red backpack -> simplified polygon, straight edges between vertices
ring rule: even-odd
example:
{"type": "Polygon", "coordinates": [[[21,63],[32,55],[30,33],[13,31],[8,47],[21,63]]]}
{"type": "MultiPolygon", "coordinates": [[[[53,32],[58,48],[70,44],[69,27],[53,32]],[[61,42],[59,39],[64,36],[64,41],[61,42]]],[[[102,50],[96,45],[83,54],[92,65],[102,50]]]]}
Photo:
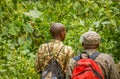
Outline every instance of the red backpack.
{"type": "Polygon", "coordinates": [[[102,72],[97,63],[94,61],[95,59],[100,53],[97,52],[90,56],[85,52],[84,52],[78,56],[74,57],[74,58],[77,62],[77,63],[73,70],[72,75],[72,79],[104,79],[102,72]],[[82,54],[86,54],[87,56],[87,58],[82,58],[82,54]]]}

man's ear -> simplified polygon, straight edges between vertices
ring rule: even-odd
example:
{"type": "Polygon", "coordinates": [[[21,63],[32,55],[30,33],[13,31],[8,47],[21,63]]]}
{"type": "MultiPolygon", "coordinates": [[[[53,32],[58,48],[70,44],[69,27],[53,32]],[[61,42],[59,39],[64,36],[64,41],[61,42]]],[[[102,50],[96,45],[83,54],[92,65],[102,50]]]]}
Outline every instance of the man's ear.
{"type": "Polygon", "coordinates": [[[82,46],[84,46],[84,43],[82,41],[82,46]]]}
{"type": "Polygon", "coordinates": [[[61,32],[60,34],[63,39],[64,37],[64,32],[61,32]]]}
{"type": "Polygon", "coordinates": [[[62,36],[62,32],[59,32],[57,36],[57,37],[62,38],[63,34],[62,36]]]}
{"type": "Polygon", "coordinates": [[[99,44],[97,44],[96,47],[97,49],[99,46],[99,44]]]}
{"type": "Polygon", "coordinates": [[[61,32],[60,34],[62,42],[65,38],[65,32],[61,32]]]}
{"type": "Polygon", "coordinates": [[[86,45],[82,42],[82,46],[85,50],[86,49],[86,45]]]}

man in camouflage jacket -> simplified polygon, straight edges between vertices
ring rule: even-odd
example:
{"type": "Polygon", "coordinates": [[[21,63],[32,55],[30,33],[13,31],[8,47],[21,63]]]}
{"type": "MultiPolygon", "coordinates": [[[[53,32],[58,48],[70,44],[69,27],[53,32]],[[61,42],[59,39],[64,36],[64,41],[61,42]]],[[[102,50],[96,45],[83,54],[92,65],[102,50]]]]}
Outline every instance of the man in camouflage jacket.
{"type": "Polygon", "coordinates": [[[48,52],[49,51],[48,48],[49,45],[50,51],[52,54],[53,55],[58,58],[57,59],[57,60],[60,64],[64,73],[66,73],[68,69],[67,67],[69,60],[73,55],[73,51],[71,47],[70,46],[66,46],[61,42],[65,39],[66,31],[66,30],[63,24],[59,23],[54,23],[50,28],[50,32],[53,38],[50,42],[43,44],[40,46],[36,57],[35,64],[35,68],[36,72],[41,73],[45,68],[47,66],[50,59],[50,56],[48,52]],[[61,48],[62,48],[61,53],[60,51],[59,56],[57,56],[57,55],[61,48]]]}
{"type": "MultiPolygon", "coordinates": [[[[103,53],[102,53],[94,60],[97,62],[101,69],[104,76],[104,79],[120,79],[119,75],[117,70],[113,59],[110,55],[103,53]]],[[[97,49],[99,47],[100,41],[100,35],[97,33],[93,31],[89,31],[89,32],[84,33],[81,38],[82,45],[84,49],[84,51],[88,53],[90,55],[91,55],[96,52],[98,52],[97,49]]],[[[72,71],[75,66],[76,62],[77,61],[72,58],[69,63],[69,67],[67,68],[69,68],[68,75],[67,77],[69,77],[66,79],[70,79],[71,77],[72,71]]]]}

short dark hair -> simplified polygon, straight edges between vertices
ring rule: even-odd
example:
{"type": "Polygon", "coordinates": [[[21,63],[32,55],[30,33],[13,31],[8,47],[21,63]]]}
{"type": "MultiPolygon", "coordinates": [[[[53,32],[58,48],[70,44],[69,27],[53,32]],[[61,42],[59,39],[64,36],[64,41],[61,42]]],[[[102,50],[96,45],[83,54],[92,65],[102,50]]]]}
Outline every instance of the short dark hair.
{"type": "Polygon", "coordinates": [[[53,37],[55,37],[59,36],[61,32],[65,31],[65,28],[63,24],[59,23],[53,23],[50,28],[50,32],[53,37]]]}

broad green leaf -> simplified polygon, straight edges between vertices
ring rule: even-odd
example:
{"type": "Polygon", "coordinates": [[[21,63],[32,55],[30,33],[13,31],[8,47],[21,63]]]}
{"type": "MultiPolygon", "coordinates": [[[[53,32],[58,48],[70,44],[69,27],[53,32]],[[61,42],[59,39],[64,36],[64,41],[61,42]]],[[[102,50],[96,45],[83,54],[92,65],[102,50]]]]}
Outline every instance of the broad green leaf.
{"type": "Polygon", "coordinates": [[[30,52],[30,50],[28,49],[24,49],[26,50],[22,50],[21,53],[25,55],[26,54],[30,52]]]}
{"type": "Polygon", "coordinates": [[[15,21],[15,24],[18,28],[19,26],[18,31],[20,30],[20,26],[21,27],[25,24],[20,21],[15,21]]]}
{"type": "Polygon", "coordinates": [[[7,71],[6,69],[0,69],[0,73],[3,73],[7,71]]]}
{"type": "Polygon", "coordinates": [[[80,5],[78,1],[76,1],[73,5],[73,9],[76,10],[77,10],[78,6],[80,5]]]}
{"type": "Polygon", "coordinates": [[[80,25],[85,26],[85,21],[80,19],[80,25]]]}
{"type": "Polygon", "coordinates": [[[110,24],[110,21],[105,21],[100,24],[107,25],[105,24],[110,24]]]}
{"type": "Polygon", "coordinates": [[[30,10],[30,13],[33,18],[39,18],[40,17],[42,13],[37,10],[30,10]]]}
{"type": "Polygon", "coordinates": [[[40,18],[38,17],[42,16],[42,12],[40,12],[37,10],[31,10],[28,12],[24,12],[25,15],[33,18],[40,18]]]}
{"type": "Polygon", "coordinates": [[[119,46],[120,48],[120,12],[119,14],[120,8],[119,9],[120,2],[107,1],[103,0],[72,0],[20,0],[1,0],[0,3],[0,38],[0,69],[0,79],[38,79],[41,77],[34,71],[34,67],[35,59],[39,46],[44,43],[49,41],[51,38],[49,30],[52,23],[58,22],[62,23],[66,26],[67,30],[67,34],[65,39],[64,42],[65,44],[71,46],[74,51],[75,55],[81,53],[79,52],[83,51],[82,45],[79,41],[80,36],[87,31],[92,30],[93,30],[99,33],[101,37],[101,42],[100,46],[98,50],[102,52],[108,53],[113,55],[115,62],[120,62],[120,53],[117,53],[120,51],[119,46]],[[36,33],[36,37],[34,37],[33,33],[33,29],[37,29],[36,33]],[[41,35],[41,37],[37,37],[39,35],[41,35]],[[42,38],[43,35],[44,38],[42,38]]]}
{"type": "Polygon", "coordinates": [[[10,24],[9,27],[10,27],[9,32],[11,35],[17,35],[17,32],[15,28],[14,24],[10,24]]]}
{"type": "Polygon", "coordinates": [[[30,45],[32,44],[32,40],[31,37],[27,37],[29,38],[26,38],[26,42],[29,46],[30,45]]]}
{"type": "Polygon", "coordinates": [[[100,24],[100,21],[97,21],[92,24],[95,25],[96,28],[99,28],[100,24]]]}
{"type": "Polygon", "coordinates": [[[20,37],[18,38],[18,42],[20,45],[24,44],[25,40],[25,38],[24,37],[20,37]]]}
{"type": "Polygon", "coordinates": [[[9,28],[8,27],[4,27],[3,26],[1,35],[3,36],[8,34],[9,28]]]}
{"type": "Polygon", "coordinates": [[[116,21],[111,19],[110,21],[113,26],[116,26],[116,21]]]}
{"type": "Polygon", "coordinates": [[[13,67],[9,67],[10,70],[13,71],[16,69],[13,67]]]}
{"type": "Polygon", "coordinates": [[[89,6],[88,8],[85,8],[84,13],[88,13],[89,9],[90,10],[89,6]]]}
{"type": "Polygon", "coordinates": [[[28,56],[32,57],[30,58],[35,58],[35,55],[31,53],[28,54],[28,56]]]}
{"type": "Polygon", "coordinates": [[[2,17],[3,16],[3,12],[0,11],[0,17],[2,17]]]}
{"type": "Polygon", "coordinates": [[[26,23],[28,24],[24,25],[24,31],[30,33],[34,32],[33,31],[33,28],[30,23],[26,23]]]}

